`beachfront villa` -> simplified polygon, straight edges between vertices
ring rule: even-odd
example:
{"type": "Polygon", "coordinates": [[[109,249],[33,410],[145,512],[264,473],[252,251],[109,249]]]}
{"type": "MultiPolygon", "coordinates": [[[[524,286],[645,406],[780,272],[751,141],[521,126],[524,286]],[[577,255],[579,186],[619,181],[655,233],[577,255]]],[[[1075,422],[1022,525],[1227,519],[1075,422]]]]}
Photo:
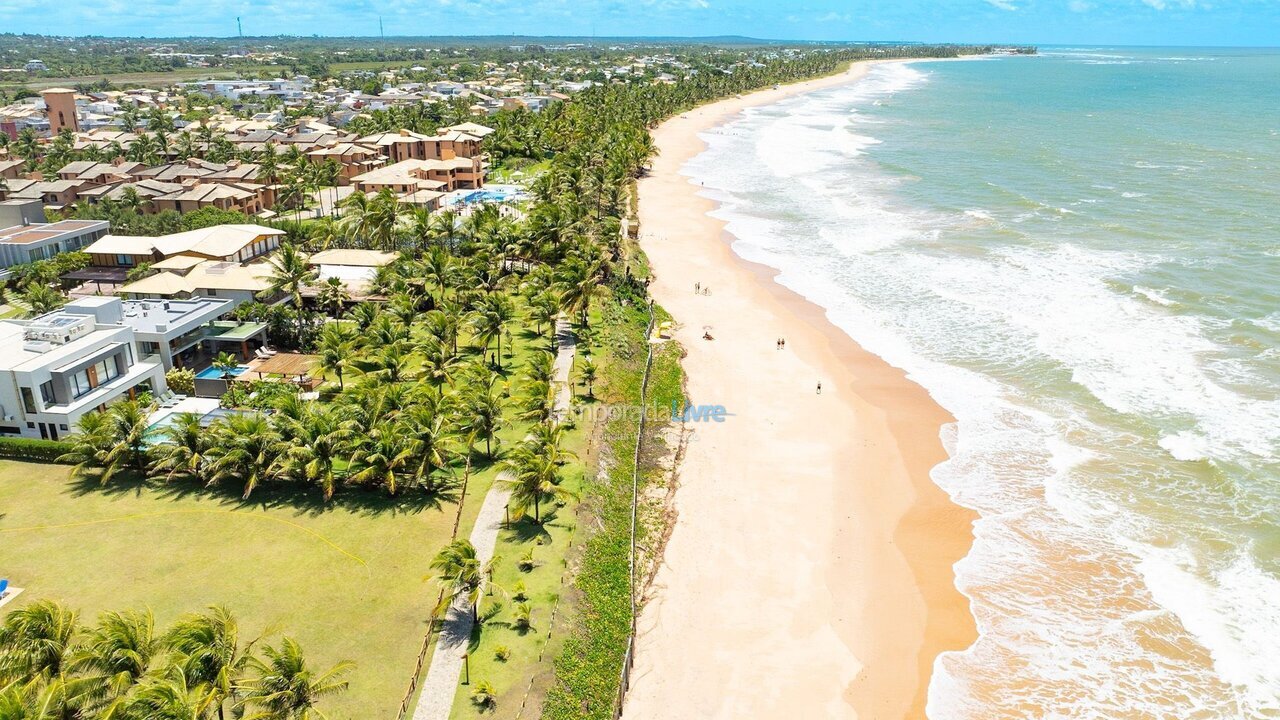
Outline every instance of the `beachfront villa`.
{"type": "Polygon", "coordinates": [[[107,235],[83,250],[92,256],[91,264],[96,267],[129,269],[144,264],[149,264],[179,256],[225,262],[244,263],[263,256],[279,248],[283,230],[251,224],[217,225],[216,226],[156,237],[107,235]]]}
{"type": "MultiPolygon", "coordinates": [[[[260,295],[269,289],[273,271],[269,263],[242,264],[177,256],[152,265],[160,272],[119,287],[115,293],[134,299],[183,299],[201,297],[226,299],[233,303],[232,307],[265,299],[260,295]]],[[[282,298],[272,297],[264,300],[273,303],[282,298]]]]}
{"type": "Polygon", "coordinates": [[[26,202],[0,202],[0,281],[5,279],[12,273],[9,268],[51,258],[59,253],[77,251],[106,235],[110,225],[104,221],[63,220],[55,223],[29,222],[33,216],[23,210],[33,208],[39,213],[38,217],[43,218],[43,211],[38,201],[26,202]]]}
{"type": "Polygon", "coordinates": [[[161,392],[167,389],[162,362],[157,354],[143,353],[133,327],[113,319],[120,308],[81,306],[74,304],[31,320],[0,320],[0,434],[56,440],[69,432],[83,414],[105,408],[107,404],[142,391],[161,392]]]}
{"type": "Polygon", "coordinates": [[[82,298],[67,307],[77,309],[92,309],[102,322],[115,322],[132,328],[142,354],[159,356],[165,369],[200,367],[220,352],[231,352],[245,359],[251,358],[255,350],[267,345],[267,327],[265,323],[246,322],[224,319],[238,304],[232,300],[207,297],[166,300],[124,300],[112,297],[82,298]]]}
{"type": "Polygon", "coordinates": [[[314,298],[320,295],[321,289],[332,278],[336,278],[343,286],[353,302],[371,298],[370,286],[379,268],[390,265],[398,258],[398,254],[366,249],[330,249],[315,253],[308,258],[309,264],[315,269],[317,276],[315,283],[304,290],[303,294],[304,298],[314,298]]]}

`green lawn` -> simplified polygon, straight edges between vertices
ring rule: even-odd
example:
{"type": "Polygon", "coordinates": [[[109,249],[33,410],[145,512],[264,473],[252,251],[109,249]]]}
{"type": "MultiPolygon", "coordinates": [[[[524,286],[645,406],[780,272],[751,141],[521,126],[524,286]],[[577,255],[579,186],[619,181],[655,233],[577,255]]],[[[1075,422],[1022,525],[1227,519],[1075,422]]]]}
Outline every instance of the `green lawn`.
{"type": "MultiPolygon", "coordinates": [[[[238,616],[245,634],[289,634],[303,645],[310,661],[322,667],[347,658],[357,663],[347,693],[326,703],[330,718],[394,717],[411,673],[437,589],[425,580],[432,555],[448,541],[457,505],[434,506],[409,494],[393,503],[381,492],[346,491],[331,508],[318,504],[312,491],[294,492],[263,487],[245,504],[229,493],[125,483],[102,489],[94,482],[68,480],[69,468],[0,461],[0,573],[26,591],[5,610],[42,598],[53,598],[81,611],[86,622],[104,610],[149,606],[161,625],[210,604],[225,604],[238,616]]],[[[479,503],[468,502],[463,525],[469,527],[479,503]]],[[[471,490],[483,494],[487,478],[478,478],[471,490]]]]}
{"type": "Polygon", "coordinates": [[[233,79],[239,77],[241,73],[256,73],[264,71],[278,74],[287,72],[288,68],[284,66],[256,65],[246,65],[226,68],[178,68],[168,72],[147,72],[98,74],[72,77],[23,79],[16,82],[0,82],[0,87],[17,89],[24,88],[38,91],[54,87],[73,87],[78,84],[95,83],[104,79],[118,86],[166,86],[177,83],[211,79],[233,79]]]}

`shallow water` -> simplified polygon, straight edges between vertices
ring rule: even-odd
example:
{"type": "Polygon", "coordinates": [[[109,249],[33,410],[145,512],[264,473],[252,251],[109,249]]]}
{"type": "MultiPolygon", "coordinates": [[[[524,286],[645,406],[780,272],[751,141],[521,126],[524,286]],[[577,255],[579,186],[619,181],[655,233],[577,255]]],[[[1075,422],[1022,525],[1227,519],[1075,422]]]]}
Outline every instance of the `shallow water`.
{"type": "Polygon", "coordinates": [[[742,256],[783,270],[779,280],[827,309],[832,320],[867,348],[904,369],[958,419],[943,433],[953,458],[932,473],[953,499],[980,512],[974,548],[958,567],[958,586],[972,601],[981,636],[972,649],[940,657],[929,692],[932,718],[1280,718],[1280,228],[1280,53],[1199,49],[1056,48],[1040,56],[876,66],[864,81],[758,108],[705,136],[711,147],[684,169],[718,200],[742,256]]]}

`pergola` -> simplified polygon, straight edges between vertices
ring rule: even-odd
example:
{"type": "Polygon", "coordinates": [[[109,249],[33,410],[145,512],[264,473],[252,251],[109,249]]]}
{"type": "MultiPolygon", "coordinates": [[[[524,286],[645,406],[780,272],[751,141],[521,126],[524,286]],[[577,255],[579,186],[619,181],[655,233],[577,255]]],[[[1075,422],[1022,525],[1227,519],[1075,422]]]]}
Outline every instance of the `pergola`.
{"type": "Polygon", "coordinates": [[[292,353],[279,353],[271,357],[255,361],[250,364],[248,371],[238,377],[243,380],[251,373],[256,373],[260,381],[270,374],[292,379],[296,378],[296,382],[304,382],[309,374],[319,363],[319,356],[311,355],[292,353]]]}

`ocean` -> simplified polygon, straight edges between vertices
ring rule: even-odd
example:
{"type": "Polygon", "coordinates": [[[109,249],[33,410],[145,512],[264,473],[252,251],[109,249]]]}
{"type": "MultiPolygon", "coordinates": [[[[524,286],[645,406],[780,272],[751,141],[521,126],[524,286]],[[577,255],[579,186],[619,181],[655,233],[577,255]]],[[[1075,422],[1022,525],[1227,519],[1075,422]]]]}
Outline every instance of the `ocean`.
{"type": "Polygon", "coordinates": [[[957,586],[970,599],[980,634],[972,648],[939,656],[929,691],[930,718],[1280,718],[1280,84],[1280,50],[1044,48],[1039,56],[878,65],[862,81],[756,108],[704,136],[710,147],[683,169],[720,207],[741,257],[781,269],[779,281],[826,309],[830,319],[864,347],[903,369],[957,419],[942,431],[951,459],[933,470],[934,480],[960,504],[979,512],[974,548],[957,566],[957,586]]]}

